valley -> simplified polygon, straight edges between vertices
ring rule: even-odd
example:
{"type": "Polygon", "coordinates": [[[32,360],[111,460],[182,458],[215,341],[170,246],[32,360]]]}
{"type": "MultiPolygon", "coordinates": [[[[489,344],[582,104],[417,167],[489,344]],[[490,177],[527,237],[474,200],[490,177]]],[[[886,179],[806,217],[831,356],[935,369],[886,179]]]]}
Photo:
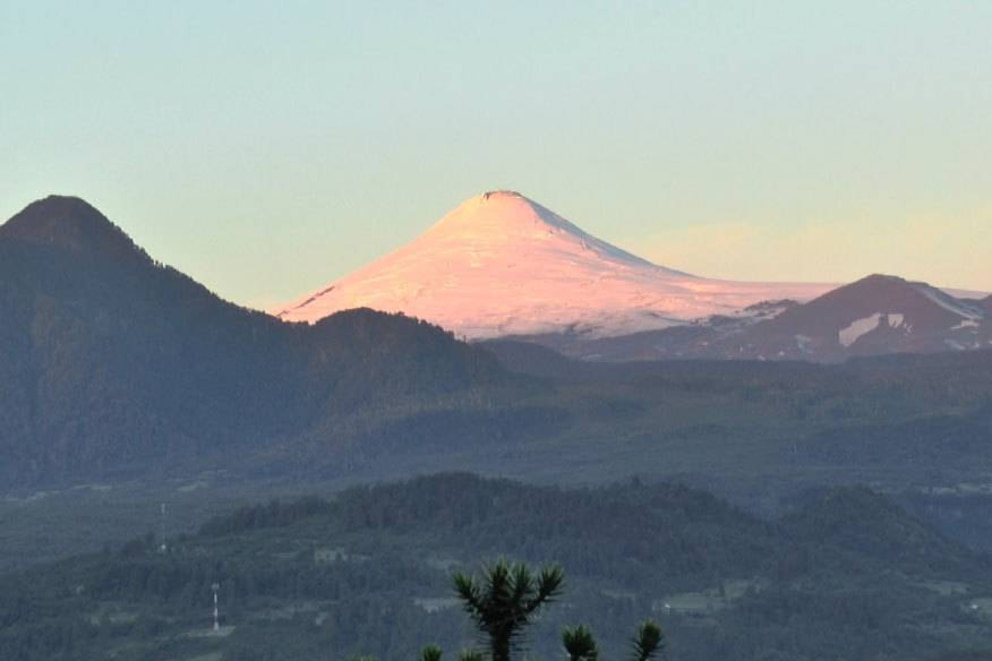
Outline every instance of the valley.
{"type": "Polygon", "coordinates": [[[451,654],[478,644],[452,593],[452,570],[476,571],[480,563],[510,556],[541,567],[552,558],[566,571],[566,593],[533,628],[525,643],[532,654],[557,656],[561,627],[585,622],[596,632],[606,655],[620,656],[635,622],[654,617],[666,631],[669,653],[679,659],[835,658],[951,658],[948,652],[980,649],[987,641],[992,622],[984,610],[992,600],[992,567],[988,559],[941,536],[882,497],[862,488],[831,488],[774,521],[759,519],[703,492],[682,486],[633,481],[590,489],[539,487],[460,474],[444,474],[396,483],[350,488],[329,498],[309,497],[252,505],[208,520],[195,531],[163,539],[150,533],[108,549],[0,577],[0,652],[7,658],[147,658],[290,659],[376,655],[382,658],[410,658],[425,644],[439,644],[451,654]],[[211,632],[211,584],[219,587],[221,629],[211,632]]]}

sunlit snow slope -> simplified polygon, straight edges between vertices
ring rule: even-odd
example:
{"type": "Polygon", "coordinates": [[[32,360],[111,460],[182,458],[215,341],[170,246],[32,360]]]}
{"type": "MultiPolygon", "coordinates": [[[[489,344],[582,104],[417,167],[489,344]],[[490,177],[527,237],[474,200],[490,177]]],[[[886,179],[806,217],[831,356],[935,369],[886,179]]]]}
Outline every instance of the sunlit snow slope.
{"type": "Polygon", "coordinates": [[[414,241],[320,290],[273,312],[285,320],[313,322],[341,310],[362,306],[426,319],[469,339],[556,332],[579,332],[597,338],[658,329],[717,314],[731,315],[756,302],[787,298],[806,301],[830,289],[829,285],[729,282],[702,278],[658,266],[597,239],[541,205],[515,192],[497,191],[475,196],[460,205],[414,241]]]}

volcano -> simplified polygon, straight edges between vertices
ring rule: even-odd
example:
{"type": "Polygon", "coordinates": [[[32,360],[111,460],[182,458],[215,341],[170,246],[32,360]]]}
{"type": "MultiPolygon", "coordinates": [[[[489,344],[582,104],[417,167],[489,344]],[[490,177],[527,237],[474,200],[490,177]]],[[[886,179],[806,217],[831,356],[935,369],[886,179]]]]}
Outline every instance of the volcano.
{"type": "Polygon", "coordinates": [[[832,285],[735,282],[709,279],[657,265],[599,239],[540,204],[514,191],[491,191],[466,200],[412,242],[317,291],[272,311],[283,320],[313,322],[344,309],[363,307],[422,318],[472,340],[512,336],[566,333],[592,337],[607,337],[672,327],[715,315],[742,315],[747,307],[763,301],[809,300],[829,290],[832,285]]]}

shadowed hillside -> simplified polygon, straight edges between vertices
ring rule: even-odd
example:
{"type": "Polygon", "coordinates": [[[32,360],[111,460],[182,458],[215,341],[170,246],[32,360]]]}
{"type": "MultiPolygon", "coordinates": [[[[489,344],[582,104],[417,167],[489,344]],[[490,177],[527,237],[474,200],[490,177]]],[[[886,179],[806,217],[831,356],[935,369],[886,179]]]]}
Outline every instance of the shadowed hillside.
{"type": "MultiPolygon", "coordinates": [[[[176,270],[156,263],[95,209],[75,198],[52,197],[32,204],[0,228],[0,471],[2,484],[11,485],[120,477],[209,467],[223,456],[226,466],[246,451],[257,452],[341,418],[403,407],[408,411],[431,410],[503,378],[495,362],[487,353],[457,342],[441,329],[407,318],[357,310],[332,317],[314,326],[288,324],[225,302],[176,270]]],[[[331,453],[334,439],[320,438],[331,453]]]]}

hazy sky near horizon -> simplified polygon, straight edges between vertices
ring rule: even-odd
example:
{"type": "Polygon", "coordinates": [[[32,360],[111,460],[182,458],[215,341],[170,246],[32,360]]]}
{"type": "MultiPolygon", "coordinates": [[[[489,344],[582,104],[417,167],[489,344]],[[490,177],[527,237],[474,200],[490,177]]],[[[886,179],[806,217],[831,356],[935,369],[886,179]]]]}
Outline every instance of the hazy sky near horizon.
{"type": "Polygon", "coordinates": [[[7,219],[32,200],[53,193],[79,195],[94,204],[149,252],[238,303],[262,308],[298,297],[409,241],[470,195],[501,188],[518,190],[607,241],[668,267],[730,279],[844,282],[878,271],[953,287],[992,291],[992,3],[979,0],[683,1],[321,2],[93,1],[0,0],[0,216],[7,219]]]}

